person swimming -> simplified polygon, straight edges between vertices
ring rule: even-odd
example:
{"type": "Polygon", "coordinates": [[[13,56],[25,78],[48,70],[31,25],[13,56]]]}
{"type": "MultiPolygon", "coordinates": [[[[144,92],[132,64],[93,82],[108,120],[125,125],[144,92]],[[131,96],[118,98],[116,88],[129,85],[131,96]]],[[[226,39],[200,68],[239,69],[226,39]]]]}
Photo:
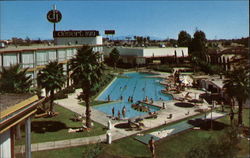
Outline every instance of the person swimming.
{"type": "Polygon", "coordinates": [[[113,106],[112,111],[112,117],[114,117],[115,110],[113,106]]]}
{"type": "Polygon", "coordinates": [[[125,118],[126,112],[126,108],[127,107],[123,106],[122,111],[123,118],[125,118]]]}

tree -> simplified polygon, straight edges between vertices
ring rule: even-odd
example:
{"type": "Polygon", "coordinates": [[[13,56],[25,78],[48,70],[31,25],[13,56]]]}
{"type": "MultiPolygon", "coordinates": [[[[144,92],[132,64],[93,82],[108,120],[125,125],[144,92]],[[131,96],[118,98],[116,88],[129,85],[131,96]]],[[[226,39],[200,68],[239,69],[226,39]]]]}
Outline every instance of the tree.
{"type": "Polygon", "coordinates": [[[114,67],[114,69],[116,69],[116,65],[119,59],[120,55],[119,50],[118,52],[117,48],[116,48],[112,49],[112,50],[110,54],[110,58],[112,63],[113,63],[114,67]]]}
{"type": "Polygon", "coordinates": [[[31,43],[31,41],[29,37],[27,36],[25,39],[26,45],[28,45],[28,47],[31,43]]]}
{"type": "Polygon", "coordinates": [[[0,77],[1,75],[0,82],[0,92],[3,93],[25,93],[30,92],[32,83],[31,76],[32,75],[27,76],[27,72],[28,68],[22,70],[20,65],[18,64],[16,65],[12,65],[8,68],[4,68],[4,66],[1,73],[0,71],[0,77]]]}
{"type": "Polygon", "coordinates": [[[40,71],[39,72],[37,76],[38,87],[39,86],[45,88],[46,92],[50,92],[50,107],[49,111],[53,113],[54,111],[53,106],[54,108],[54,104],[53,104],[55,96],[54,91],[58,89],[61,89],[65,83],[66,78],[64,74],[63,73],[63,65],[58,63],[57,61],[53,61],[46,65],[46,67],[40,71]]]}
{"type": "Polygon", "coordinates": [[[190,47],[191,41],[192,40],[190,34],[189,34],[185,31],[181,31],[178,36],[178,46],[183,47],[190,47]]]}
{"type": "Polygon", "coordinates": [[[103,63],[99,62],[100,56],[99,52],[93,52],[93,48],[89,46],[84,46],[79,49],[78,49],[77,53],[75,57],[71,59],[70,64],[70,69],[72,72],[71,76],[74,80],[74,84],[80,84],[83,94],[80,99],[84,100],[85,101],[86,109],[86,125],[89,129],[91,126],[91,120],[90,115],[91,117],[90,104],[90,98],[93,93],[95,89],[99,84],[103,73],[104,67],[103,63]]]}
{"type": "Polygon", "coordinates": [[[226,74],[227,79],[224,82],[224,87],[229,97],[234,98],[237,100],[238,104],[238,125],[242,125],[243,124],[242,119],[242,115],[243,105],[250,96],[250,73],[249,69],[241,68],[233,70],[233,71],[226,74]]]}
{"type": "Polygon", "coordinates": [[[239,148],[237,147],[240,141],[239,137],[238,136],[239,132],[237,128],[233,127],[225,130],[223,134],[216,138],[208,138],[203,141],[190,149],[190,151],[184,156],[187,158],[232,158],[236,156],[238,151],[239,151],[239,148]]]}
{"type": "Polygon", "coordinates": [[[205,33],[203,31],[197,30],[194,34],[194,38],[192,39],[191,46],[191,52],[192,56],[195,56],[202,60],[205,60],[205,55],[207,50],[206,49],[206,43],[207,41],[205,33]]]}

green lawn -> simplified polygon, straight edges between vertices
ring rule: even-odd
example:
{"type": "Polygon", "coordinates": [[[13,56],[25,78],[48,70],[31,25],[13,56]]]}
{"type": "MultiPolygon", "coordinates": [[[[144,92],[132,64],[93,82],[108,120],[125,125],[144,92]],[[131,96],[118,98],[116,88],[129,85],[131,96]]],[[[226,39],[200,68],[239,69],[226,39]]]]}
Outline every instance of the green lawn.
{"type": "MultiPolygon", "coordinates": [[[[56,116],[51,118],[36,118],[38,119],[33,118],[32,121],[32,132],[31,137],[32,143],[44,142],[49,141],[54,141],[68,139],[84,137],[91,136],[100,135],[106,133],[106,130],[105,130],[103,125],[96,123],[94,123],[94,127],[88,132],[87,131],[83,132],[75,133],[68,133],[68,129],[71,128],[78,128],[82,126],[82,122],[74,122],[69,118],[73,118],[74,113],[60,106],[56,105],[55,107],[55,111],[60,113],[56,116]]],[[[23,135],[21,140],[17,141],[17,144],[24,144],[25,140],[25,134],[23,131],[22,135],[23,135]]]]}
{"type": "MultiPolygon", "coordinates": [[[[52,150],[36,152],[32,152],[32,157],[35,158],[82,158],[83,152],[83,148],[85,147],[76,147],[72,148],[68,148],[57,150],[52,150]]],[[[24,158],[25,156],[26,155],[16,154],[16,158],[24,158]]]]}
{"type": "MultiPolygon", "coordinates": [[[[244,108],[243,111],[243,116],[242,114],[243,118],[243,122],[244,126],[249,127],[250,127],[250,109],[248,108],[244,108]]],[[[227,116],[218,120],[222,121],[221,122],[228,124],[230,124],[230,121],[229,116],[227,116]]],[[[238,122],[236,121],[238,121],[238,117],[237,110],[236,110],[233,112],[237,114],[234,115],[234,121],[238,122]]],[[[229,108],[225,108],[225,112],[226,110],[229,114],[230,109],[229,108]]]]}

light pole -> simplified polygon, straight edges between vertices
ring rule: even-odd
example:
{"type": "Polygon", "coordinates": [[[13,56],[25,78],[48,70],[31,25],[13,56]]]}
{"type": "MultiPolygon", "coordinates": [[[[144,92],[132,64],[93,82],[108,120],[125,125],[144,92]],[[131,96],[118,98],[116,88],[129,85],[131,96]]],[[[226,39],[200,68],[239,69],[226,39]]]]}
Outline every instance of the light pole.
{"type": "Polygon", "coordinates": [[[214,106],[215,101],[212,100],[211,113],[211,130],[213,130],[213,123],[212,114],[214,106]]]}

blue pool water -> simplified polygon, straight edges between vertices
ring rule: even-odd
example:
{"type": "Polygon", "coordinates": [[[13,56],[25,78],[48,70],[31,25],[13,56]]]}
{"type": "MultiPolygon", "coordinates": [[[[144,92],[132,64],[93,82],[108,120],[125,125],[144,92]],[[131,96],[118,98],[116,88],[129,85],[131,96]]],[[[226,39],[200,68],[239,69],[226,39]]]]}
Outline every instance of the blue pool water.
{"type": "MultiPolygon", "coordinates": [[[[131,108],[131,104],[128,100],[129,96],[133,98],[133,102],[136,103],[137,101],[141,101],[145,99],[146,95],[147,96],[149,100],[151,98],[155,101],[162,99],[163,100],[172,100],[172,96],[170,95],[165,94],[161,93],[161,90],[165,87],[159,83],[161,79],[159,78],[149,78],[146,76],[151,76],[151,74],[137,73],[128,73],[123,75],[128,77],[126,78],[118,78],[99,96],[98,96],[97,100],[107,100],[109,95],[112,101],[117,101],[111,103],[99,105],[100,106],[95,106],[94,108],[103,112],[109,115],[112,115],[112,110],[111,110],[114,106],[115,110],[116,117],[119,109],[121,114],[122,107],[125,106],[127,111],[126,114],[126,118],[130,118],[147,114],[146,112],[140,112],[135,110],[131,108]],[[121,95],[123,99],[121,102],[121,95]]],[[[150,106],[149,105],[150,111],[157,111],[160,109],[158,107],[150,106]]]]}

